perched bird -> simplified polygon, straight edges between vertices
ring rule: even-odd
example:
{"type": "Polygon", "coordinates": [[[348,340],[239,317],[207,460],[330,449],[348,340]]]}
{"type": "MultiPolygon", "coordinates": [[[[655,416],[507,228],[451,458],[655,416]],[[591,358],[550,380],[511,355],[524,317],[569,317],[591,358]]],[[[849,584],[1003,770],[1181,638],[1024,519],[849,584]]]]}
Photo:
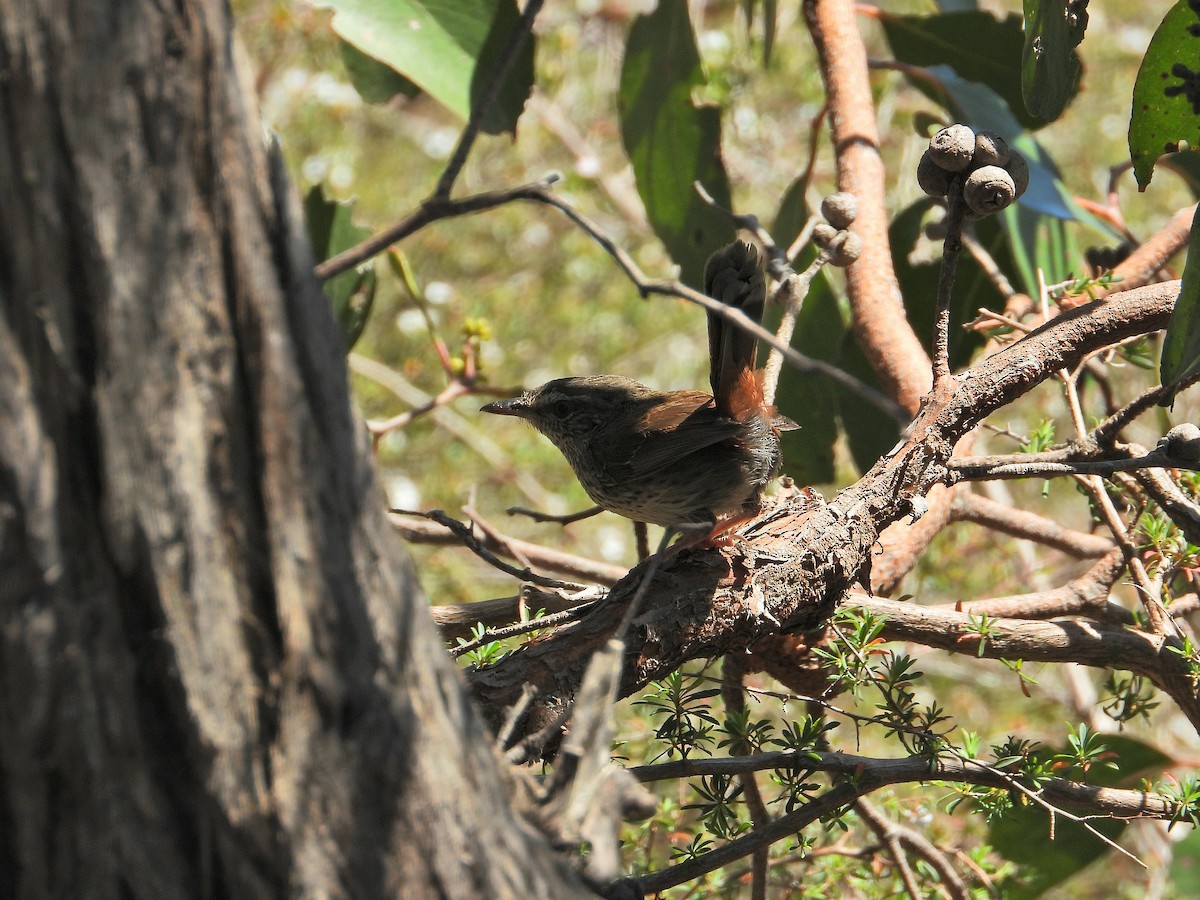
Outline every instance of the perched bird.
{"type": "MultiPolygon", "coordinates": [[[[714,537],[752,517],[758,511],[761,491],[779,471],[781,460],[779,431],[798,427],[764,403],[760,372],[755,369],[756,339],[712,312],[708,314],[711,395],[695,390],[657,391],[625,377],[609,375],[555,379],[516,398],[486,404],[481,411],[524,418],[559,447],[592,500],[604,509],[636,521],[666,526],[709,529],[714,537]]],[[[743,312],[756,323],[761,320],[765,298],[765,283],[756,249],[747,243],[735,242],[713,254],[705,266],[705,293],[743,312]]]]}

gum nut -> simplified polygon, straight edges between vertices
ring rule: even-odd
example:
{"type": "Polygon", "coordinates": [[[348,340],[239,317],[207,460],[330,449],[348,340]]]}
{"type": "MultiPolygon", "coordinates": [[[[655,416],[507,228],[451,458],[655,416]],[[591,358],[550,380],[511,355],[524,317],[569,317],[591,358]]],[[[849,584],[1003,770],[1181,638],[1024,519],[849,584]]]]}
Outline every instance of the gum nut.
{"type": "Polygon", "coordinates": [[[955,124],[939,130],[930,140],[929,150],[933,160],[940,167],[950,172],[965,171],[971,164],[975,149],[976,138],[972,129],[962,124],[955,124]]]}
{"type": "Polygon", "coordinates": [[[837,192],[824,198],[821,204],[821,212],[826,221],[836,229],[846,229],[853,223],[857,216],[857,199],[853,194],[846,192],[837,192]]]}
{"type": "Polygon", "coordinates": [[[926,150],[919,161],[917,169],[917,178],[918,184],[927,195],[935,197],[945,197],[949,189],[950,180],[952,174],[939,166],[934,162],[930,150],[926,150]]]}
{"type": "Polygon", "coordinates": [[[1200,428],[1191,423],[1184,423],[1171,428],[1160,442],[1158,449],[1164,450],[1170,455],[1181,460],[1194,463],[1200,460],[1200,428]]]}
{"type": "Polygon", "coordinates": [[[862,239],[855,233],[843,230],[838,232],[826,249],[832,264],[839,267],[845,267],[856,261],[860,257],[863,247],[862,239]]]}
{"type": "Polygon", "coordinates": [[[1015,187],[1015,200],[1024,194],[1029,184],[1029,170],[1027,162],[1021,154],[1012,149],[1008,162],[1003,166],[1011,177],[1015,187]]]}
{"type": "Polygon", "coordinates": [[[829,224],[821,222],[814,225],[812,233],[812,239],[814,243],[823,248],[828,246],[829,244],[838,233],[838,229],[829,224]]]}
{"type": "Polygon", "coordinates": [[[971,172],[963,186],[963,196],[969,210],[983,216],[989,215],[1004,209],[1014,201],[1016,193],[1013,179],[1005,169],[997,166],[985,166],[971,172]]]}
{"type": "Polygon", "coordinates": [[[999,134],[989,131],[981,131],[976,134],[973,162],[975,166],[993,165],[1004,166],[1009,160],[1011,152],[1007,143],[999,134]]]}

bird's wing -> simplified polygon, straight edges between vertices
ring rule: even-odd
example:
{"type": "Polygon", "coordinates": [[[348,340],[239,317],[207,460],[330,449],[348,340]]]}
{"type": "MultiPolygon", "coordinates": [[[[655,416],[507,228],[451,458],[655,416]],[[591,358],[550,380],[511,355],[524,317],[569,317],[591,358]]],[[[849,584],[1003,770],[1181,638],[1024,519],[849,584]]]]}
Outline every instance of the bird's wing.
{"type": "Polygon", "coordinates": [[[674,427],[646,430],[639,445],[631,455],[624,474],[628,477],[643,477],[677,464],[681,459],[710,446],[736,437],[741,428],[738,422],[719,412],[709,404],[696,409],[674,427]]]}

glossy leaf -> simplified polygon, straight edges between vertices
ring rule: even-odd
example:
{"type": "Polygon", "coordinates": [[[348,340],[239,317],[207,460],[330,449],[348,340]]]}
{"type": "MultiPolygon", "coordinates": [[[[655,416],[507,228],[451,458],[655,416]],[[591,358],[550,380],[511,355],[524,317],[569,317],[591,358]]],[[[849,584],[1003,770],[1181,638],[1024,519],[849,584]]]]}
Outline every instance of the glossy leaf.
{"type": "Polygon", "coordinates": [[[1200,369],[1200,207],[1194,215],[1180,293],[1167,328],[1163,346],[1160,370],[1161,383],[1165,385],[1178,382],[1200,369]]]}
{"type": "MultiPolygon", "coordinates": [[[[879,19],[893,54],[898,61],[920,67],[942,66],[951,69],[960,79],[985,85],[1002,98],[1015,115],[1022,129],[1036,129],[1048,123],[1026,113],[1022,99],[1021,54],[1024,41],[1020,17],[1012,14],[1001,20],[986,12],[963,11],[924,16],[902,16],[880,13],[879,19]],[[987,47],[987,52],[980,52],[979,47],[987,47]]],[[[930,88],[919,79],[909,79],[914,86],[928,94],[930,88]]]]}
{"type": "MultiPolygon", "coordinates": [[[[480,102],[520,15],[515,0],[317,0],[318,5],[334,9],[333,27],[338,35],[368,56],[388,66],[465,120],[469,117],[473,104],[480,102]]],[[[484,113],[483,129],[490,133],[515,132],[516,124],[532,86],[534,71],[533,37],[528,35],[511,68],[495,105],[484,113]]]]}
{"type": "Polygon", "coordinates": [[[1178,150],[1182,141],[1193,150],[1200,149],[1200,9],[1187,0],[1178,0],[1165,17],[1153,36],[1145,54],[1135,82],[1129,133],[1129,146],[1135,177],[1142,191],[1150,183],[1156,161],[1164,154],[1178,150]]]}
{"type": "Polygon", "coordinates": [[[730,208],[730,189],[720,153],[720,112],[714,107],[696,104],[692,95],[706,83],[685,0],[661,0],[655,12],[637,17],[629,33],[621,75],[618,99],[622,137],[650,223],[681,270],[681,279],[695,288],[702,284],[704,262],[715,249],[733,239],[735,232],[727,214],[710,208],[698,195],[692,186],[698,180],[722,207],[730,208]]]}
{"type": "MultiPolygon", "coordinates": [[[[304,203],[305,220],[316,262],[321,262],[359,243],[371,234],[370,230],[352,224],[354,202],[339,202],[326,198],[321,185],[316,185],[306,195],[304,203]]],[[[322,287],[330,301],[333,313],[343,334],[347,352],[357,342],[370,315],[376,290],[376,276],[372,263],[344,272],[325,281],[322,287]]]]}
{"type": "Polygon", "coordinates": [[[1021,80],[1024,105],[1028,112],[1047,123],[1058,119],[1078,90],[1082,67],[1076,48],[1083,39],[1088,21],[1086,5],[1078,0],[1024,0],[1024,42],[1021,65],[1021,80]]]}

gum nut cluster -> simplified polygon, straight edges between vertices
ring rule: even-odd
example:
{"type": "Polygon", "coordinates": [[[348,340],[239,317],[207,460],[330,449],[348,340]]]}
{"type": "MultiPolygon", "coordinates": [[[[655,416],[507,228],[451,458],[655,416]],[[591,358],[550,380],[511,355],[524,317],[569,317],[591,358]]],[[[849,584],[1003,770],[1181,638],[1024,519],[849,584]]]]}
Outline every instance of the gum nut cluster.
{"type": "Polygon", "coordinates": [[[1002,137],[990,131],[976,132],[966,125],[954,124],[940,130],[930,139],[929,146],[920,159],[917,170],[918,184],[927,195],[945,198],[954,177],[962,175],[963,179],[963,196],[967,208],[966,219],[978,220],[1004,209],[1022,195],[1028,186],[1029,172],[1027,163],[1018,152],[1010,148],[1002,137]]]}
{"type": "Polygon", "coordinates": [[[824,198],[821,204],[821,214],[826,221],[817,223],[813,228],[812,237],[814,242],[823,249],[831,264],[841,267],[848,266],[859,258],[863,247],[861,237],[847,230],[857,217],[857,200],[853,194],[845,192],[837,192],[824,198]]]}

